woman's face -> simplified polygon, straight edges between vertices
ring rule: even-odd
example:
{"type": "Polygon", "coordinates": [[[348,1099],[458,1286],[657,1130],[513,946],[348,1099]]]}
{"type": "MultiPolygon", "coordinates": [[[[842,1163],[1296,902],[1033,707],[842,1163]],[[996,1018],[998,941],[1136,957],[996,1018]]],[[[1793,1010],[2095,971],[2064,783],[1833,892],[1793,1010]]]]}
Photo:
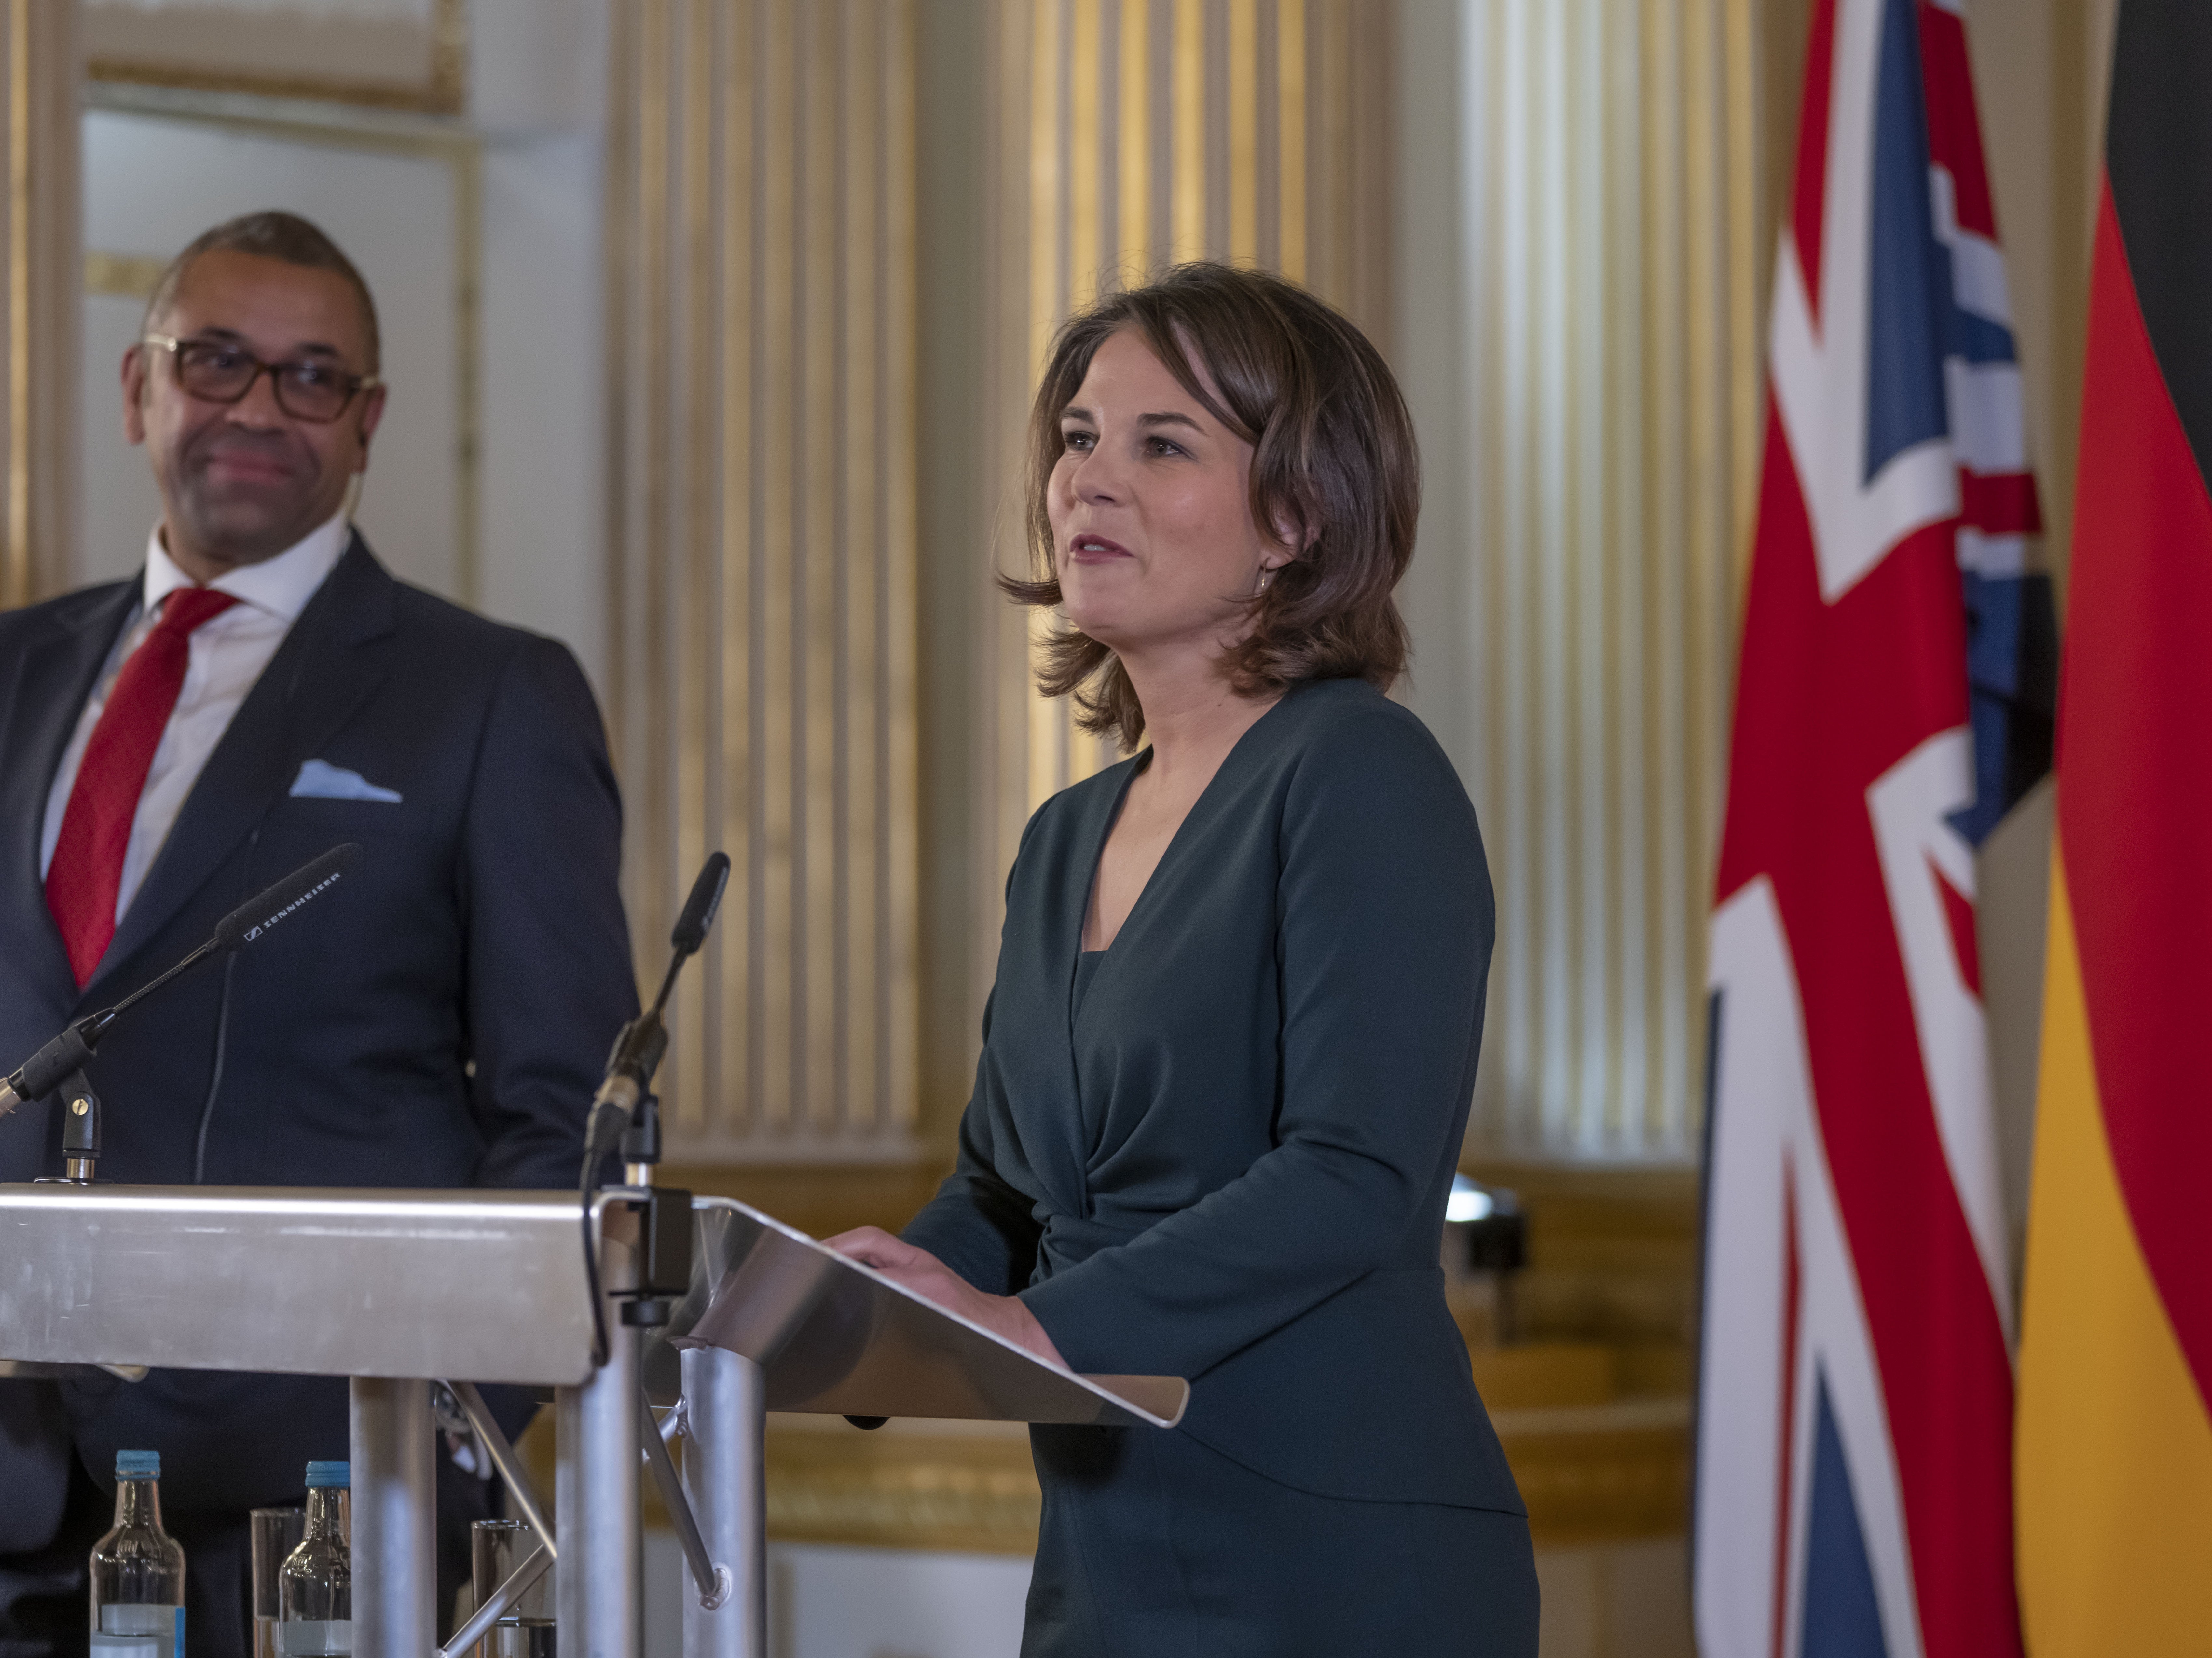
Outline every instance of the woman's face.
{"type": "Polygon", "coordinates": [[[1060,422],[1064,447],[1049,481],[1048,507],[1065,609],[1072,624],[1124,657],[1187,647],[1215,656],[1250,627],[1249,605],[1262,569],[1285,562],[1287,553],[1261,536],[1249,511],[1252,446],[1223,425],[1183,388],[1135,331],[1123,328],[1102,343],[1060,422]]]}

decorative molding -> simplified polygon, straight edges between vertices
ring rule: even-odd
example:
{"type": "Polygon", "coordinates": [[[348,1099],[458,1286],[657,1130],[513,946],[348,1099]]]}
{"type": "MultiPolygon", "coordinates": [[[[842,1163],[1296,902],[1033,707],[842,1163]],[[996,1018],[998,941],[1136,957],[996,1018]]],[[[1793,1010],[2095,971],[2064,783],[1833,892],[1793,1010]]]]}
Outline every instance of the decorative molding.
{"type": "Polygon", "coordinates": [[[144,301],[150,298],[170,261],[167,258],[118,253],[88,250],[83,254],[83,286],[86,295],[144,301]]]}
{"type": "Polygon", "coordinates": [[[0,373],[6,386],[0,422],[0,609],[27,603],[61,590],[71,566],[76,530],[76,453],[82,293],[78,99],[80,58],[76,6],[44,0],[0,0],[0,52],[4,52],[4,118],[0,133],[5,149],[5,312],[0,331],[0,373]]]}
{"type": "Polygon", "coordinates": [[[401,6],[243,3],[240,0],[82,0],[88,77],[98,82],[327,101],[448,115],[462,113],[467,102],[469,27],[467,0],[428,0],[401,6]]]}
{"type": "Polygon", "coordinates": [[[1026,1555],[1035,1551],[1042,1505],[1026,1430],[1021,1424],[897,1423],[864,1435],[838,1418],[774,1418],[766,1438],[768,1527],[772,1539],[1026,1555]]]}
{"type": "Polygon", "coordinates": [[[993,569],[1026,573],[1019,468],[1030,402],[1054,330],[1071,312],[1173,261],[1207,257],[1264,266],[1304,282],[1381,340],[1389,337],[1389,69],[1395,9],[1390,0],[994,0],[988,197],[990,268],[984,420],[987,492],[997,531],[976,571],[980,761],[975,779],[974,1005],[978,1015],[995,965],[1004,881],[1028,817],[1046,798],[1116,759],[1108,745],[1074,729],[1067,700],[1045,701],[1034,689],[1030,653],[1048,618],[1009,606],[991,585],[993,569]]]}
{"type": "Polygon", "coordinates": [[[708,851],[726,849],[735,866],[717,929],[678,991],[674,1045],[661,1074],[671,1155],[696,1161],[822,1162],[910,1159],[918,1090],[914,6],[911,0],[619,0],[614,9],[608,208],[611,714],[629,809],[626,888],[641,968],[657,972],[670,923],[708,851]]]}
{"type": "Polygon", "coordinates": [[[1571,1165],[1478,1163],[1476,1178],[1514,1191],[1528,1221],[1529,1257],[1512,1287],[1515,1327],[1526,1346],[1503,1353],[1593,1343],[1610,1353],[1612,1393],[1687,1392],[1696,1327],[1700,1215],[1698,1180],[1695,1170],[1672,1165],[1600,1168],[1571,1165]]]}
{"type": "Polygon", "coordinates": [[[1589,1406],[1497,1412],[1492,1419],[1529,1515],[1532,1533],[1540,1548],[1683,1535],[1688,1516],[1690,1409],[1687,1400],[1665,1399],[1589,1406]]]}
{"type": "MultiPolygon", "coordinates": [[[[837,1418],[772,1416],[766,1438],[768,1527],[772,1540],[1021,1555],[1034,1553],[1042,1502],[1025,1432],[1017,1424],[896,1422],[872,1433],[856,1431],[837,1418]]],[[[1522,1493],[1538,1546],[1576,1546],[1682,1535],[1687,1515],[1690,1411],[1683,1398],[1499,1410],[1492,1417],[1522,1493]]]]}

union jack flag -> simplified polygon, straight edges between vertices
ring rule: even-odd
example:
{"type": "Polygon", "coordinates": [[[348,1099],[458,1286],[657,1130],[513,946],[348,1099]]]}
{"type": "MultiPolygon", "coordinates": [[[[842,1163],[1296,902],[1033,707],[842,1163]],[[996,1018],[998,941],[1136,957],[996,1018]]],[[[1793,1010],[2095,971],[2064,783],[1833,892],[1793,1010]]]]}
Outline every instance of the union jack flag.
{"type": "Polygon", "coordinates": [[[1808,52],[1793,203],[1779,243],[1770,343],[1770,405],[1711,941],[1712,1038],[1693,1571],[1694,1619],[1704,1658],[2010,1658],[2021,1651],[2012,1562],[2013,1298],[1993,1128],[1976,938],[1974,847],[2049,764],[2055,649],[2047,580],[2029,572],[2039,521],[2005,285],[1958,0],[1817,0],[1808,52]]]}

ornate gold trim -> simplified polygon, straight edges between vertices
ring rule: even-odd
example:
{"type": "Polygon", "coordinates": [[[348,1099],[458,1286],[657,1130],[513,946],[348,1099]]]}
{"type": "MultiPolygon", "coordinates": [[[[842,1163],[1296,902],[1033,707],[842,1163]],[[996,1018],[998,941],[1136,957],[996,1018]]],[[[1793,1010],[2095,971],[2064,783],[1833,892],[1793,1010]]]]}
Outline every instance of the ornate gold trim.
{"type": "Polygon", "coordinates": [[[93,58],[85,65],[86,78],[93,82],[320,101],[446,115],[461,114],[466,106],[470,38],[466,0],[436,0],[431,26],[430,74],[422,85],[350,80],[343,76],[264,75],[169,64],[110,56],[93,58]]]}
{"type": "Polygon", "coordinates": [[[909,1163],[919,1080],[915,1037],[918,775],[915,751],[915,623],[914,19],[910,0],[857,0],[841,11],[789,0],[623,0],[613,8],[608,162],[610,695],[616,753],[633,818],[624,873],[641,963],[653,950],[707,849],[728,851],[734,867],[724,920],[678,993],[678,1042],[662,1072],[672,1152],[696,1163],[909,1163]]]}
{"type": "MultiPolygon", "coordinates": [[[[768,1525],[775,1540],[1024,1555],[1034,1552],[1042,1502],[1024,1432],[1018,1424],[896,1422],[870,1434],[852,1429],[837,1418],[772,1416],[766,1440],[768,1525]]],[[[1540,1546],[1577,1546],[1681,1535],[1686,1530],[1690,1461],[1688,1401],[1668,1400],[1504,1410],[1492,1414],[1540,1546]]]]}
{"type": "Polygon", "coordinates": [[[1704,1024],[1704,934],[1723,775],[1739,549],[1747,537],[1760,400],[1757,278],[1769,240],[1758,214],[1757,37],[1766,12],[1748,0],[1563,0],[1534,8],[1486,0],[1465,13],[1480,84],[1469,89],[1480,189],[1468,191],[1476,246],[1471,492],[1482,519],[1468,534],[1479,603],[1469,630],[1481,747],[1476,793],[1502,906],[1487,1057],[1473,1114],[1472,1143],[1498,1154],[1689,1163],[1696,1157],[1704,1024]]]}
{"type": "Polygon", "coordinates": [[[795,1540],[1026,1555],[1035,1551],[1042,1503],[1024,1430],[995,1431],[1000,1424],[895,1424],[866,1435],[834,1418],[774,1420],[766,1442],[768,1526],[772,1538],[795,1540]]]}
{"type": "Polygon", "coordinates": [[[1687,1528],[1690,1464],[1689,1408],[1686,1400],[1498,1413],[1492,1418],[1529,1515],[1532,1534],[1540,1548],[1682,1535],[1687,1528]]]}
{"type": "Polygon", "coordinates": [[[0,46],[7,58],[0,90],[8,101],[0,138],[4,144],[6,270],[0,422],[0,607],[25,604],[59,590],[67,583],[76,538],[77,418],[77,318],[82,303],[76,8],[41,0],[0,0],[0,46]]]}
{"type": "Polygon", "coordinates": [[[163,258],[88,250],[83,256],[83,285],[86,295],[143,300],[149,298],[170,261],[163,258]]]}
{"type": "Polygon", "coordinates": [[[33,175],[31,150],[32,51],[32,0],[10,0],[8,21],[9,245],[8,378],[9,397],[7,531],[9,559],[7,603],[21,603],[31,597],[35,550],[32,545],[32,380],[30,358],[32,265],[31,252],[33,175]]]}

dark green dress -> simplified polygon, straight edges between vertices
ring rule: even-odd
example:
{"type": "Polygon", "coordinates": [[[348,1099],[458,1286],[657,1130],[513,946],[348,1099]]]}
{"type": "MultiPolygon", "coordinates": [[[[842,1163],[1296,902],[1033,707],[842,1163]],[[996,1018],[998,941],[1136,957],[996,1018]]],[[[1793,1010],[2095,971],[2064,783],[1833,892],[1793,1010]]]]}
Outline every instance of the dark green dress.
{"type": "Polygon", "coordinates": [[[1179,829],[1110,950],[1085,957],[1080,932],[1099,855],[1141,754],[1054,797],[1030,820],[1009,879],[1001,952],[957,1170],[903,1234],[989,1293],[1021,1295],[1072,1367],[1083,1372],[1178,1375],[1192,1381],[1190,1408],[1177,1430],[1036,1428],[1031,1437],[1045,1503],[1024,1655],[1534,1654],[1537,1596],[1523,1506],[1472,1382],[1466,1350],[1445,1308],[1437,1259],[1443,1215],[1472,1093],[1493,926],[1491,890],[1474,812],[1449,761],[1415,717],[1361,682],[1328,681],[1287,695],[1242,738],[1179,829]]]}

